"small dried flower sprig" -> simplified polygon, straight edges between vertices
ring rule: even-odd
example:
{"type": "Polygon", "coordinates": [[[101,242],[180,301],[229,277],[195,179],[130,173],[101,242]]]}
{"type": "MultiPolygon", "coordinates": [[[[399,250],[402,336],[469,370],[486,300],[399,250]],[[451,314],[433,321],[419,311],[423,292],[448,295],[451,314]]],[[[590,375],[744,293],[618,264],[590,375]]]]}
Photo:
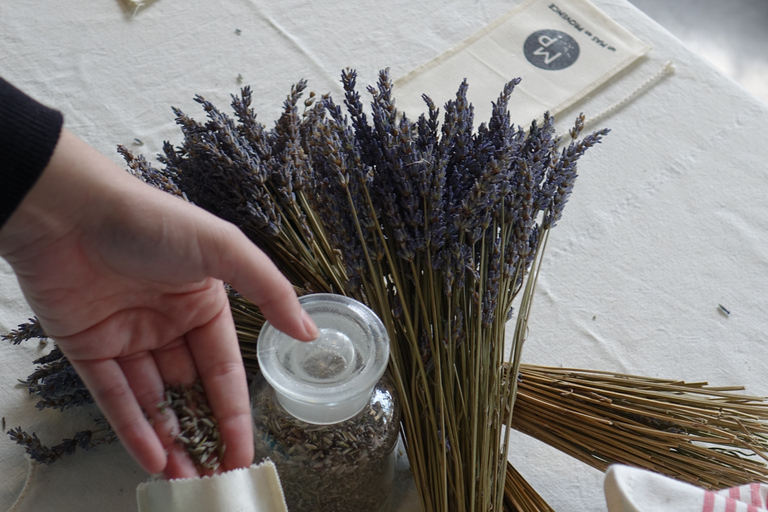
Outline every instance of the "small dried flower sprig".
{"type": "MultiPolygon", "coordinates": [[[[35,394],[40,398],[36,405],[37,409],[51,408],[64,410],[69,408],[93,404],[93,399],[84,384],[60,349],[54,345],[53,349],[47,354],[33,361],[36,366],[34,370],[26,379],[20,382],[26,386],[30,394],[35,394]]],[[[39,339],[43,341],[49,339],[35,316],[27,322],[20,324],[16,329],[7,334],[3,335],[3,339],[7,340],[14,344],[18,344],[29,339],[39,339]]]]}
{"type": "Polygon", "coordinates": [[[28,322],[20,324],[17,328],[9,333],[2,335],[2,339],[10,342],[15,345],[19,344],[30,339],[48,339],[39,321],[36,317],[28,318],[28,322]]]}
{"type": "Polygon", "coordinates": [[[34,372],[24,381],[20,381],[28,387],[29,393],[38,395],[40,399],[36,404],[37,409],[52,408],[62,410],[91,404],[94,402],[90,393],[66,357],[56,345],[49,354],[33,361],[34,364],[38,365],[34,372]]]}
{"type": "MultiPolygon", "coordinates": [[[[36,406],[39,410],[50,408],[62,410],[92,405],[94,401],[91,395],[69,361],[56,345],[48,354],[33,361],[36,366],[33,372],[22,382],[28,389],[29,393],[39,396],[36,406]]],[[[102,415],[97,415],[94,429],[76,432],[71,438],[65,438],[58,444],[51,446],[44,445],[35,433],[29,434],[18,427],[7,432],[13,441],[23,446],[32,459],[40,463],[49,464],[68,454],[74,453],[78,447],[87,450],[102,444],[110,444],[116,441],[117,437],[102,415]]],[[[2,337],[15,344],[31,339],[47,340],[47,336],[37,318],[30,318],[28,322],[19,325],[17,329],[2,337]]]]}
{"type": "Polygon", "coordinates": [[[102,416],[94,420],[96,425],[93,429],[76,432],[72,438],[64,438],[61,443],[51,446],[44,445],[35,433],[29,434],[23,431],[21,427],[9,430],[7,433],[13,441],[24,447],[31,459],[44,464],[51,464],[65,455],[69,455],[75,452],[77,448],[88,450],[96,446],[104,444],[110,444],[117,441],[117,436],[110,426],[102,416]]]}
{"type": "Polygon", "coordinates": [[[166,400],[157,405],[161,413],[165,413],[167,409],[171,409],[177,417],[181,430],[174,440],[184,446],[191,458],[201,472],[208,470],[216,471],[222,462],[226,447],[221,438],[217,422],[208,404],[202,384],[198,379],[192,386],[175,385],[166,387],[166,400]]]}

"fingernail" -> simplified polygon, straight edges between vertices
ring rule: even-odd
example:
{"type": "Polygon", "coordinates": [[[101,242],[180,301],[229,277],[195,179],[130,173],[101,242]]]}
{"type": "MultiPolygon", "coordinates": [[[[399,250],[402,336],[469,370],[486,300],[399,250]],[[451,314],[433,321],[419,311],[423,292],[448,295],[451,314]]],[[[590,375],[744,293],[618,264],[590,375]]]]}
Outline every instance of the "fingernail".
{"type": "Polygon", "coordinates": [[[314,340],[318,337],[319,333],[318,329],[314,321],[306,311],[302,309],[302,320],[305,331],[308,337],[314,340]]]}

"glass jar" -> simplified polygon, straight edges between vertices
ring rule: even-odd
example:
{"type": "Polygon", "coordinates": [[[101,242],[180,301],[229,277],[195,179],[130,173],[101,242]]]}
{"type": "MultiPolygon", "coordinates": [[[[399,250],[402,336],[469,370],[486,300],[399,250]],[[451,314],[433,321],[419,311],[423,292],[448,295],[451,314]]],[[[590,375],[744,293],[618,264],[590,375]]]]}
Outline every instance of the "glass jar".
{"type": "Polygon", "coordinates": [[[311,342],[300,342],[278,331],[267,322],[262,329],[258,343],[258,356],[261,374],[251,385],[255,443],[255,463],[269,458],[276,464],[289,512],[335,511],[339,512],[384,511],[389,509],[395,469],[395,447],[399,430],[399,410],[394,387],[389,379],[383,376],[389,357],[388,335],[379,318],[367,306],[347,297],[330,294],[314,294],[301,297],[299,301],[317,325],[320,333],[318,339],[311,342]]]}

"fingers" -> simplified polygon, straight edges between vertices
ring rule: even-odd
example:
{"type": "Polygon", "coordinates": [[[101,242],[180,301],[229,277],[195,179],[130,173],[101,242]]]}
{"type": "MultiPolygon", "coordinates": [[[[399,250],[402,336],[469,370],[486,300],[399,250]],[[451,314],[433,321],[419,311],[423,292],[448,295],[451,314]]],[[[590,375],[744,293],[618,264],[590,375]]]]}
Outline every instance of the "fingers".
{"type": "Polygon", "coordinates": [[[239,292],[259,307],[267,319],[276,328],[297,339],[304,341],[314,340],[318,335],[317,327],[314,322],[299,304],[292,285],[281,273],[274,263],[237,228],[229,224],[221,222],[200,234],[201,247],[200,251],[207,259],[206,264],[209,274],[231,284],[239,292]]]}
{"type": "Polygon", "coordinates": [[[172,410],[164,405],[166,401],[165,383],[190,385],[196,378],[195,367],[188,350],[183,340],[178,340],[150,354],[146,352],[130,357],[120,359],[119,364],[140,406],[151,421],[156,434],[167,455],[167,463],[163,471],[164,476],[169,479],[182,478],[191,478],[199,476],[197,468],[187,453],[184,447],[176,442],[176,436],[181,432],[178,420],[172,410]]]}
{"type": "MultiPolygon", "coordinates": [[[[152,427],[147,421],[130,385],[119,364],[114,359],[91,361],[71,361],[80,376],[108,421],[127,450],[146,472],[153,474],[161,473],[166,466],[167,459],[163,445],[152,427]]],[[[148,391],[142,388],[140,395],[149,396],[148,391]]]]}
{"type": "MultiPolygon", "coordinates": [[[[150,474],[163,473],[167,479],[199,477],[198,470],[183,446],[176,443],[175,439],[180,430],[178,422],[172,411],[161,409],[160,404],[165,401],[165,386],[151,353],[145,353],[118,360],[72,362],[110,424],[131,456],[150,474]],[[152,425],[147,421],[147,417],[152,420],[152,425]]],[[[194,379],[194,366],[191,366],[192,381],[194,379]]]]}
{"type": "MultiPolygon", "coordinates": [[[[244,369],[228,301],[221,283],[206,292],[207,299],[196,299],[196,307],[205,302],[206,307],[197,309],[193,319],[203,323],[168,343],[150,342],[151,328],[143,336],[136,332],[117,345],[141,349],[128,355],[115,357],[115,346],[100,359],[86,360],[87,354],[77,350],[69,350],[68,355],[117,434],[133,457],[150,473],[163,473],[168,478],[187,478],[199,476],[198,470],[182,445],[174,442],[180,431],[178,420],[171,410],[161,411],[157,406],[165,401],[165,384],[191,385],[199,376],[203,382],[213,414],[217,419],[222,440],[227,447],[220,469],[227,470],[251,465],[253,455],[253,442],[249,401],[244,369]],[[145,418],[145,413],[152,421],[151,427],[145,418]]],[[[73,340],[60,340],[63,348],[72,349],[73,340]]],[[[83,335],[79,342],[89,339],[83,335]]],[[[119,335],[107,338],[114,341],[119,335]]],[[[106,328],[102,326],[100,339],[106,328]]]]}
{"type": "Polygon", "coordinates": [[[222,469],[229,470],[248,466],[252,463],[254,454],[251,412],[245,372],[238,346],[229,307],[224,307],[216,317],[206,324],[190,332],[186,337],[213,413],[217,420],[222,440],[226,446],[222,469]]]}

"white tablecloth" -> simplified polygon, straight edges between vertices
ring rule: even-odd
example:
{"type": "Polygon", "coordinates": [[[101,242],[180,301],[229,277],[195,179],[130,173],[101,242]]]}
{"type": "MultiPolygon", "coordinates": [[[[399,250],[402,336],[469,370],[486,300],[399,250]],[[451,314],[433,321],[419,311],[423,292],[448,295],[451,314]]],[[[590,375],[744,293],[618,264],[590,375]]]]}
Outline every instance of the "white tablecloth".
{"type": "MultiPolygon", "coordinates": [[[[677,70],[603,121],[613,132],[580,162],[581,176],[563,219],[552,235],[538,290],[523,361],[703,381],[718,385],[745,384],[750,394],[768,395],[768,379],[765,375],[768,273],[768,146],[765,142],[768,109],[624,0],[594,0],[595,4],[653,48],[645,58],[558,118],[567,125],[576,113],[595,114],[618,102],[673,59],[677,70]],[[729,318],[717,311],[720,303],[731,311],[729,318]]],[[[339,71],[347,65],[359,69],[359,84],[373,83],[379,69],[388,66],[396,79],[455,46],[520,3],[515,0],[336,1],[326,2],[247,0],[158,0],[144,5],[134,16],[132,6],[114,0],[69,2],[6,0],[0,3],[0,75],[40,100],[64,111],[67,127],[121,164],[114,146],[124,144],[151,157],[160,150],[163,140],[181,141],[170,107],[175,106],[202,118],[192,96],[199,93],[223,108],[242,83],[253,86],[256,110],[266,125],[275,120],[291,84],[306,77],[312,90],[340,95],[339,71]]],[[[117,444],[89,453],[78,453],[52,466],[36,468],[17,510],[135,511],[134,487],[147,478],[117,444]]],[[[605,511],[601,474],[523,435],[513,435],[511,461],[557,511],[605,511]]],[[[57,430],[70,433],[75,426],[67,413],[34,411],[34,399],[13,383],[31,373],[30,361],[41,349],[34,343],[19,347],[0,345],[0,412],[10,428],[21,424],[52,442],[57,430]]],[[[9,508],[23,490],[29,468],[24,453],[4,435],[0,437],[0,509],[9,508]]],[[[0,267],[0,331],[7,332],[31,314],[5,264],[0,267]]]]}

